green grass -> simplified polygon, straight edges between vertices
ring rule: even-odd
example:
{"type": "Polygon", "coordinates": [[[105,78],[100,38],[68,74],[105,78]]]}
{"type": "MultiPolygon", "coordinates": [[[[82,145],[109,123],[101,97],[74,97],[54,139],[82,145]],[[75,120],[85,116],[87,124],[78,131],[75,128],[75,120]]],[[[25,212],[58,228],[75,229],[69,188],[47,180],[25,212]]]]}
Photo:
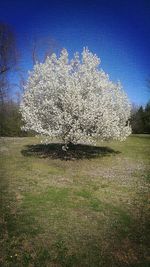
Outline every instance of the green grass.
{"type": "Polygon", "coordinates": [[[97,148],[77,146],[77,151],[69,152],[64,161],[60,144],[52,144],[46,147],[37,145],[39,140],[35,138],[0,138],[0,172],[1,176],[0,185],[0,228],[0,267],[20,267],[24,266],[35,267],[95,267],[99,266],[106,267],[120,267],[124,266],[143,267],[149,266],[148,248],[149,234],[149,212],[148,208],[149,194],[150,160],[150,135],[133,135],[124,142],[97,143],[97,148]]]}

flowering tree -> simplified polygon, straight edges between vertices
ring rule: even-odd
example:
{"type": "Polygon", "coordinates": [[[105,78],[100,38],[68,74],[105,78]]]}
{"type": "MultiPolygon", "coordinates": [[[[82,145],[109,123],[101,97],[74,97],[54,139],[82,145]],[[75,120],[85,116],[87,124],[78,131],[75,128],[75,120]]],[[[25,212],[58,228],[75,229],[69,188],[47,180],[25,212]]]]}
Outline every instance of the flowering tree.
{"type": "Polygon", "coordinates": [[[69,61],[67,51],[63,49],[59,58],[54,54],[47,58],[44,64],[38,63],[35,65],[33,70],[30,74],[25,89],[24,95],[20,107],[23,119],[25,123],[24,130],[33,130],[40,134],[50,137],[60,137],[65,144],[65,149],[69,143],[77,144],[78,143],[92,143],[96,136],[103,140],[115,139],[118,140],[123,140],[132,132],[128,122],[130,115],[130,105],[127,97],[122,88],[120,83],[116,84],[110,81],[108,76],[103,70],[99,69],[100,59],[86,48],[84,48],[80,59],[78,52],[75,54],[73,59],[69,61]]]}

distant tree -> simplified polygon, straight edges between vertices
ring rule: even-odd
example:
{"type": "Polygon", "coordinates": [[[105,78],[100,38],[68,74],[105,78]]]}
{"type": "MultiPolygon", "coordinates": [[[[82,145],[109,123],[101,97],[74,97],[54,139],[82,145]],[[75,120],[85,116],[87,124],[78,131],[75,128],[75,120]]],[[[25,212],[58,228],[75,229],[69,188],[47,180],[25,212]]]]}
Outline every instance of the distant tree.
{"type": "Polygon", "coordinates": [[[136,133],[137,131],[138,126],[136,117],[137,115],[137,114],[139,107],[137,105],[133,104],[132,103],[131,111],[130,124],[131,124],[132,132],[132,133],[136,133]]]}
{"type": "MultiPolygon", "coordinates": [[[[45,37],[31,36],[25,36],[24,43],[25,48],[26,46],[27,55],[27,59],[31,65],[31,68],[37,63],[45,61],[46,57],[51,56],[51,55],[54,51],[59,49],[59,45],[58,45],[57,41],[50,36],[45,37]]],[[[27,79],[27,71],[21,67],[20,66],[19,73],[19,82],[16,84],[15,85],[19,90],[17,93],[19,99],[21,99],[21,95],[23,94],[25,85],[26,85],[27,79]]]]}
{"type": "Polygon", "coordinates": [[[27,136],[34,136],[35,134],[33,131],[27,132],[21,130],[21,128],[23,125],[22,118],[21,120],[21,115],[19,109],[19,104],[15,102],[12,100],[8,100],[3,103],[4,109],[2,109],[2,105],[0,105],[0,136],[20,136],[18,137],[27,136]],[[5,113],[4,111],[5,108],[5,113]]]}
{"type": "Polygon", "coordinates": [[[145,119],[144,110],[142,106],[141,106],[138,111],[137,114],[137,119],[138,125],[139,131],[138,129],[139,133],[144,133],[145,127],[145,119]]]}
{"type": "Polygon", "coordinates": [[[21,116],[19,113],[19,109],[17,104],[11,100],[9,100],[3,104],[5,108],[5,112],[4,113],[2,109],[0,109],[1,124],[0,131],[0,136],[19,136],[22,134],[20,130],[21,124],[21,116]]]}
{"type": "Polygon", "coordinates": [[[144,117],[145,125],[145,133],[150,133],[150,101],[149,101],[146,106],[145,109],[145,119],[144,117]]]}
{"type": "Polygon", "coordinates": [[[51,55],[54,51],[54,50],[58,48],[58,44],[57,43],[52,37],[48,36],[44,38],[35,37],[31,38],[30,39],[30,46],[29,44],[31,54],[32,62],[34,66],[37,62],[44,62],[48,56],[52,56],[51,55]]]}
{"type": "Polygon", "coordinates": [[[16,65],[17,61],[16,38],[15,40],[15,36],[14,33],[12,30],[10,26],[4,23],[0,22],[0,101],[3,102],[6,98],[8,95],[9,86],[8,77],[9,72],[13,70],[16,65]]]}
{"type": "Polygon", "coordinates": [[[131,121],[132,132],[136,134],[139,134],[150,133],[150,102],[148,102],[145,107],[142,106],[138,107],[134,107],[132,108],[131,117],[130,121],[131,121]]]}
{"type": "Polygon", "coordinates": [[[60,137],[65,143],[64,149],[66,149],[69,143],[77,144],[78,143],[91,143],[94,137],[98,137],[103,140],[115,139],[119,140],[123,140],[131,133],[131,129],[129,125],[130,109],[129,101],[120,84],[121,83],[115,84],[110,81],[108,75],[98,68],[100,62],[99,58],[88,51],[88,49],[83,49],[82,58],[80,61],[79,55],[76,53],[73,60],[69,61],[67,51],[63,49],[59,58],[54,54],[46,59],[45,64],[38,63],[34,66],[34,70],[30,74],[21,104],[20,109],[25,123],[24,130],[33,130],[40,134],[51,137],[55,136],[60,137]]]}
{"type": "MultiPolygon", "coordinates": [[[[8,135],[8,129],[9,125],[8,120],[10,121],[10,119],[14,113],[10,113],[10,107],[12,104],[12,102],[10,106],[9,91],[11,86],[9,79],[9,76],[10,72],[15,70],[17,62],[18,57],[17,56],[16,42],[15,35],[13,31],[10,26],[4,23],[0,22],[0,135],[2,136],[6,135],[6,132],[8,135]]],[[[17,124],[14,124],[14,128],[15,126],[17,124]]],[[[15,123],[15,118],[14,121],[15,123]]]]}
{"type": "Polygon", "coordinates": [[[132,132],[135,133],[144,133],[144,129],[145,125],[144,120],[144,111],[142,105],[141,107],[134,109],[131,114],[132,114],[131,117],[131,122],[132,132]]]}

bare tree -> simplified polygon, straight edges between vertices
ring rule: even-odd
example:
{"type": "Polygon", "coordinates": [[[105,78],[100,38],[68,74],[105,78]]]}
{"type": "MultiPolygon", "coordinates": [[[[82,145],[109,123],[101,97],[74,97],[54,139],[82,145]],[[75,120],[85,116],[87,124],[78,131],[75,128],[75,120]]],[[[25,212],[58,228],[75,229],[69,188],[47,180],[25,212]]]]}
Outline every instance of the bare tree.
{"type": "Polygon", "coordinates": [[[0,101],[3,102],[6,97],[8,93],[9,86],[8,77],[8,73],[13,70],[14,70],[15,67],[17,62],[17,56],[16,41],[14,33],[10,26],[4,23],[0,22],[0,101]]]}
{"type": "Polygon", "coordinates": [[[47,56],[50,56],[55,50],[59,48],[58,44],[51,36],[47,36],[47,37],[40,38],[36,37],[33,37],[30,42],[30,47],[32,59],[33,66],[36,62],[44,62],[47,56]]]}
{"type": "MultiPolygon", "coordinates": [[[[56,40],[49,35],[50,36],[44,37],[32,36],[25,36],[24,42],[26,49],[28,52],[28,59],[31,63],[32,64],[31,69],[38,61],[38,63],[41,62],[43,63],[47,57],[47,56],[51,56],[51,54],[60,50],[60,46],[58,44],[56,40]]],[[[27,72],[25,69],[21,68],[20,67],[18,72],[19,78],[19,80],[17,84],[15,84],[13,85],[19,89],[19,90],[17,93],[18,99],[22,98],[21,97],[21,95],[24,91],[24,87],[26,83],[27,76],[27,72]]]]}

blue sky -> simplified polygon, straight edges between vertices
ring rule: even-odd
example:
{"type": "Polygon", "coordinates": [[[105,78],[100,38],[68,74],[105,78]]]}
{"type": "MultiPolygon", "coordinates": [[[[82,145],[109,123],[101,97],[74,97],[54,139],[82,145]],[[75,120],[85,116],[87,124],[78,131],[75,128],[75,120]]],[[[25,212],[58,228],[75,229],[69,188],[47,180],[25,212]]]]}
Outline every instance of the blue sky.
{"type": "MultiPolygon", "coordinates": [[[[145,104],[148,100],[150,96],[147,87],[147,79],[150,78],[150,0],[90,0],[63,1],[59,0],[52,1],[30,0],[5,0],[0,5],[0,20],[11,25],[16,33],[18,46],[22,52],[22,65],[25,70],[31,69],[32,66],[26,42],[26,37],[31,38],[35,37],[42,38],[49,36],[56,40],[60,48],[66,47],[71,57],[75,51],[81,52],[84,46],[88,46],[89,50],[97,54],[101,60],[101,66],[105,72],[109,74],[110,78],[114,81],[120,80],[131,101],[137,104],[145,104]]],[[[14,79],[17,79],[16,75],[14,79]]]]}

